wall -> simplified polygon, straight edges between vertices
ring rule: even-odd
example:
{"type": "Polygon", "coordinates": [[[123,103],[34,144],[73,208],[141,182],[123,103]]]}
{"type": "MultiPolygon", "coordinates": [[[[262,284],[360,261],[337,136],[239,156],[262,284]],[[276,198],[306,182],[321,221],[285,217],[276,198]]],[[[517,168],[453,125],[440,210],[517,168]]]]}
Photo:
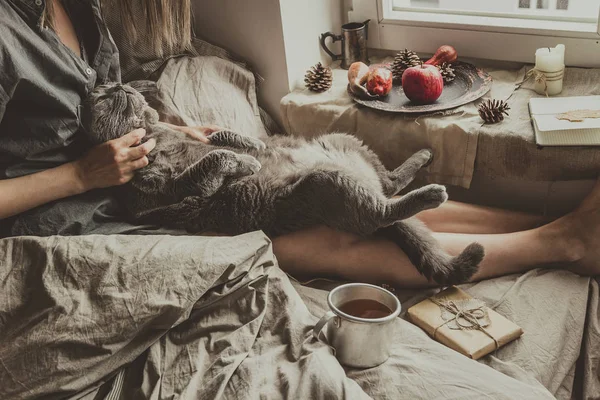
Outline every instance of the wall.
{"type": "MultiPolygon", "coordinates": [[[[307,69],[319,61],[329,64],[332,60],[320,49],[319,40],[320,34],[330,30],[339,35],[342,22],[342,0],[253,0],[249,1],[231,0],[192,0],[195,20],[195,30],[198,35],[241,56],[265,79],[259,89],[259,102],[281,124],[280,99],[295,88],[303,86],[303,78],[307,69]]],[[[341,47],[337,44],[330,48],[337,53],[341,47]]]]}
{"type": "MultiPolygon", "coordinates": [[[[280,0],[281,15],[283,23],[283,28],[289,84],[291,89],[304,86],[303,80],[307,69],[320,61],[327,66],[333,61],[320,47],[319,38],[320,34],[330,31],[336,34],[341,34],[342,16],[342,0],[280,0]]],[[[341,46],[338,41],[334,46],[329,38],[326,43],[335,54],[339,54],[341,46]]]]}
{"type": "Polygon", "coordinates": [[[192,0],[194,13],[195,32],[198,36],[235,53],[247,61],[265,80],[259,89],[259,102],[272,116],[280,122],[279,111],[279,100],[288,93],[289,88],[279,0],[253,0],[249,1],[231,0],[192,0]]]}

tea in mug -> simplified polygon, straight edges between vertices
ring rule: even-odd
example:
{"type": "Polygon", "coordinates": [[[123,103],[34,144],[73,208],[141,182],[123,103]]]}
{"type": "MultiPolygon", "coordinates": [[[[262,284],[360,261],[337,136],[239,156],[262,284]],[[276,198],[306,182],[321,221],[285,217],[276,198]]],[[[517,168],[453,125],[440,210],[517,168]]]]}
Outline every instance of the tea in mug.
{"type": "Polygon", "coordinates": [[[390,315],[394,312],[389,307],[377,301],[369,299],[356,299],[344,303],[336,307],[341,311],[352,316],[362,318],[382,318],[390,315]]]}

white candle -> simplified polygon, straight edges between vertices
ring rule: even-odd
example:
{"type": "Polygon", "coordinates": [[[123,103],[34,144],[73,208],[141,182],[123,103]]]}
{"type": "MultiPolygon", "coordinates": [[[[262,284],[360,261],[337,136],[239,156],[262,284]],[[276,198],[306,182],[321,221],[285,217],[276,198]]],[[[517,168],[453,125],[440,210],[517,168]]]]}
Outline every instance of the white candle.
{"type": "Polygon", "coordinates": [[[553,48],[541,48],[536,50],[535,57],[535,69],[546,76],[546,82],[535,81],[534,90],[539,94],[555,95],[561,93],[563,84],[565,46],[560,44],[553,48]]]}

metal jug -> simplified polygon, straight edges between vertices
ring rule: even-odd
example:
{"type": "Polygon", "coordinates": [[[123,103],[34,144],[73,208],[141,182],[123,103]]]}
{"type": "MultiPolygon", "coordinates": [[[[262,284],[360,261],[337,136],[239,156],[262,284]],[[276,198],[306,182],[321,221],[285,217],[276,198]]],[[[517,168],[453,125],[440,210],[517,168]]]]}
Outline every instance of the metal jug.
{"type": "Polygon", "coordinates": [[[367,45],[368,35],[368,25],[371,20],[367,20],[361,23],[359,22],[353,22],[342,25],[342,35],[336,35],[330,32],[323,33],[320,37],[320,42],[323,49],[332,59],[333,61],[342,60],[341,64],[341,68],[348,69],[352,63],[359,61],[369,65],[367,45]],[[333,42],[342,41],[342,51],[341,55],[337,55],[330,51],[325,43],[326,37],[331,37],[333,42]]]}

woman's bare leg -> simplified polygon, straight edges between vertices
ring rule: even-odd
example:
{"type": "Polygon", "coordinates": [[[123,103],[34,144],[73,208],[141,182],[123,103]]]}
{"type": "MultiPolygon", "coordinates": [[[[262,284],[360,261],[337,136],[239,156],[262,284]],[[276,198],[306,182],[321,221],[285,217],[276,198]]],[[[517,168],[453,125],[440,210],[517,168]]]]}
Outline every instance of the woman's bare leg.
{"type": "Polygon", "coordinates": [[[438,232],[484,234],[506,233],[515,232],[531,229],[541,226],[550,222],[556,218],[483,206],[451,201],[448,201],[441,206],[437,208],[421,212],[416,216],[433,231],[438,232]]]}
{"type": "MultiPolygon", "coordinates": [[[[485,247],[486,255],[474,280],[479,280],[514,273],[522,272],[542,266],[567,266],[576,273],[591,275],[600,273],[600,183],[576,211],[541,227],[534,227],[542,222],[534,217],[527,220],[526,230],[520,232],[487,234],[436,233],[436,237],[450,254],[457,254],[470,243],[477,241],[485,247]]],[[[374,283],[387,283],[402,287],[420,287],[433,285],[418,273],[405,255],[394,243],[380,237],[361,238],[345,233],[337,232],[325,227],[293,233],[274,240],[274,249],[281,267],[292,275],[311,278],[327,276],[374,283]]],[[[503,224],[502,230],[492,226],[492,232],[512,230],[523,223],[517,219],[509,218],[514,224],[503,224]]],[[[482,223],[460,225],[466,230],[481,229],[482,223]]],[[[473,211],[470,206],[457,205],[460,209],[473,211]]],[[[456,213],[456,208],[450,212],[456,213]]]]}
{"type": "MultiPolygon", "coordinates": [[[[274,250],[282,269],[300,279],[327,276],[379,284],[386,283],[401,287],[416,287],[435,286],[433,282],[428,282],[415,268],[396,244],[384,238],[361,238],[345,233],[337,232],[325,227],[320,227],[311,230],[292,233],[274,240],[274,250]]],[[[563,263],[573,263],[577,255],[560,234],[540,228],[523,232],[490,235],[454,234],[436,234],[436,238],[449,253],[455,255],[459,253],[469,244],[476,241],[484,246],[486,255],[473,279],[478,280],[526,271],[540,266],[563,263]]]]}

